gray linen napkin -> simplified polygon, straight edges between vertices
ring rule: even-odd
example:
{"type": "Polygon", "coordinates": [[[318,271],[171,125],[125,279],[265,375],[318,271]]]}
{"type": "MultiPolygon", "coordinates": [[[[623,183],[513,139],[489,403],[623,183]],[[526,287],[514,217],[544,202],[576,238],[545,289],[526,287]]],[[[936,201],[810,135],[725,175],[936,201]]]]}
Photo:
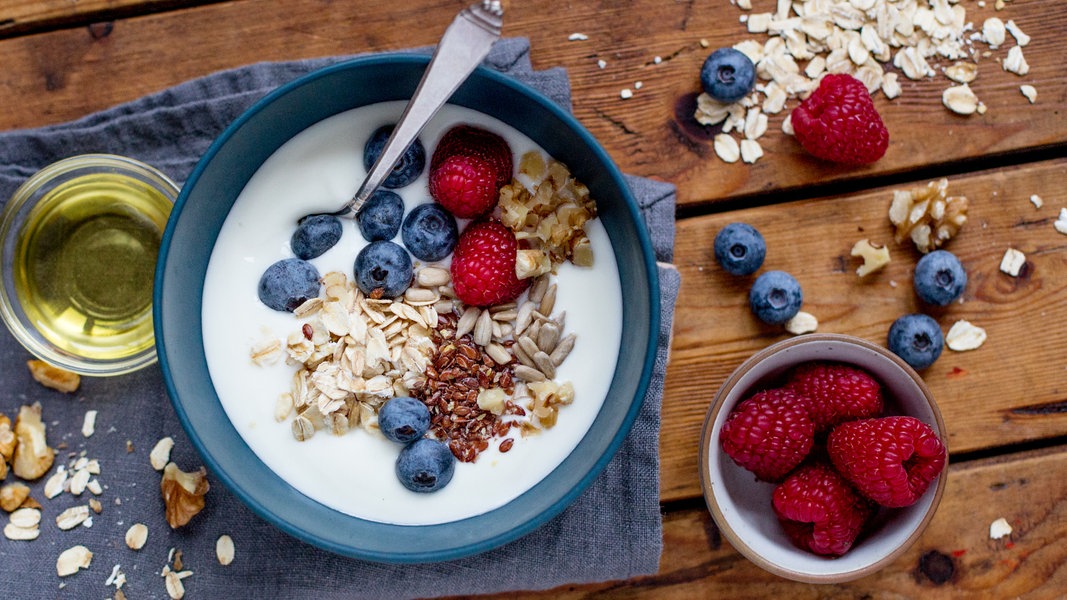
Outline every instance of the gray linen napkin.
{"type": "MultiPolygon", "coordinates": [[[[116,378],[86,378],[72,397],[44,388],[32,380],[24,364],[30,357],[5,328],[0,334],[0,411],[13,417],[21,404],[41,401],[52,447],[59,447],[56,464],[71,464],[78,456],[99,459],[102,512],[92,517],[92,525],[61,532],[53,520],[64,508],[86,504],[91,493],[44,498],[43,479],[32,484],[32,496],[44,505],[40,537],[30,542],[0,538],[0,598],[104,598],[115,592],[104,584],[117,568],[125,577],[124,593],[131,599],[167,597],[160,574],[172,549],[182,550],[183,567],[195,573],[183,582],[189,598],[291,598],[313,590],[316,598],[422,597],[550,588],[565,584],[623,579],[656,571],[662,547],[662,526],[659,508],[658,443],[660,408],[673,311],[680,278],[672,267],[674,186],[642,178],[627,177],[650,229],[660,266],[662,323],[656,367],[643,407],[630,435],[607,468],[569,508],[535,532],[495,550],[462,560],[422,565],[383,565],[341,557],[293,539],[255,515],[211,475],[206,508],[188,525],[174,532],[164,521],[158,474],[149,464],[148,453],[159,438],[172,435],[176,442],[171,458],[188,471],[203,464],[183,432],[166,395],[158,365],[116,378]],[[95,553],[89,569],[60,580],[54,565],[61,551],[80,543],[95,553]],[[233,537],[237,558],[227,567],[215,561],[215,542],[222,533],[233,537]],[[123,539],[128,527],[139,522],[148,526],[148,542],[139,552],[128,549],[123,539]],[[85,411],[98,410],[94,435],[86,438],[80,432],[85,411]]],[[[325,58],[282,63],[258,64],[214,74],[69,123],[28,130],[0,132],[0,202],[5,202],[26,178],[50,162],[80,153],[103,152],[127,155],[158,167],[180,184],[215,137],[250,104],[280,84],[344,58],[325,58]]],[[[485,63],[545,93],[569,109],[570,85],[564,69],[532,70],[527,40],[513,37],[497,43],[485,63]]]]}

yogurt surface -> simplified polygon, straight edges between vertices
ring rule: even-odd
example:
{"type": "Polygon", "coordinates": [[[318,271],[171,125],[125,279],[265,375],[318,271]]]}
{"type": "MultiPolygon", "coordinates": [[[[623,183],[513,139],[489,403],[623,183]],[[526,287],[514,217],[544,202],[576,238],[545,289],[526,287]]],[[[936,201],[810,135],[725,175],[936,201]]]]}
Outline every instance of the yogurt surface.
{"type": "MultiPolygon", "coordinates": [[[[568,456],[592,424],[609,389],[618,356],[622,326],[621,284],[611,244],[600,220],[592,220],[585,227],[594,251],[595,267],[582,269],[565,262],[554,279],[558,286],[556,311],[566,310],[566,331],[578,335],[574,350],[558,370],[555,380],[574,384],[575,401],[561,408],[555,427],[525,437],[513,430],[514,446],[505,454],[493,444],[472,463],[457,462],[454,478],[444,489],[428,494],[413,493],[400,484],[393,470],[400,445],[358,427],[340,436],[322,430],[305,442],[295,441],[288,422],[274,421],[275,399],[288,390],[297,367],[282,363],[259,367],[250,360],[250,348],[269,337],[283,339],[300,328],[301,321],[289,313],[273,311],[259,301],[256,290],[261,273],[274,262],[294,256],[288,244],[298,219],[308,213],[336,211],[349,199],[367,173],[362,164],[362,146],[376,128],[398,120],[405,102],[390,102],[350,110],[313,125],[280,147],[253,176],[232,207],[213,249],[205,281],[202,318],[205,350],[211,379],[226,414],[249,447],[275,473],[306,496],[348,515],[378,522],[411,525],[444,523],[478,515],[508,503],[539,482],[568,456]]],[[[500,121],[468,109],[447,104],[419,135],[429,157],[441,136],[456,123],[474,124],[496,132],[507,140],[516,158],[531,150],[540,150],[533,141],[500,121]]],[[[322,275],[337,270],[351,279],[354,259],[365,243],[354,220],[342,219],[344,233],[338,245],[311,261],[322,275]]],[[[413,183],[396,191],[405,201],[405,213],[417,205],[430,201],[426,171],[413,183]]]]}

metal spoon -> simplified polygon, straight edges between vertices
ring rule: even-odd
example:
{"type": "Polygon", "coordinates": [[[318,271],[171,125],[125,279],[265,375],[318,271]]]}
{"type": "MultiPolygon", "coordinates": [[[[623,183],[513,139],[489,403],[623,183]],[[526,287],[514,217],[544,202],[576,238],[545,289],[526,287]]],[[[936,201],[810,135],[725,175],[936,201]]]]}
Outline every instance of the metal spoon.
{"type": "Polygon", "coordinates": [[[499,0],[484,0],[461,11],[445,31],[418,86],[387,141],[381,153],[353,198],[340,210],[331,214],[341,217],[354,218],[371,195],[377,190],[424,127],[487,55],[493,43],[499,39],[502,25],[503,9],[499,0]]]}

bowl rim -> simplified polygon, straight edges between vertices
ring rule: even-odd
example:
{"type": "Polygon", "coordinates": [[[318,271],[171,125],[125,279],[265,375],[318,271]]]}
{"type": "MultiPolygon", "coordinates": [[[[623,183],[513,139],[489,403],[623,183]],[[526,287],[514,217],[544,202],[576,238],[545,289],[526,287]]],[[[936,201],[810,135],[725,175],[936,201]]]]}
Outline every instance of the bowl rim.
{"type": "Polygon", "coordinates": [[[15,245],[23,224],[23,211],[28,211],[26,217],[34,212],[43,194],[48,194],[57,182],[66,183],[78,177],[96,172],[122,173],[156,189],[169,202],[171,211],[180,193],[179,186],[157,168],[134,158],[108,153],[83,153],[63,158],[41,168],[21,184],[7,201],[0,216],[0,257],[3,263],[3,277],[4,285],[0,285],[0,316],[11,333],[22,346],[37,358],[56,367],[87,376],[116,376],[130,373],[156,363],[157,351],[154,340],[135,354],[116,359],[89,358],[60,348],[39,331],[25,322],[26,313],[13,287],[6,284],[15,256],[7,256],[9,243],[15,245]]]}
{"type": "MultiPolygon", "coordinates": [[[[919,539],[934,516],[943,496],[948,478],[949,456],[947,451],[945,465],[937,480],[929,506],[913,530],[901,544],[877,560],[854,569],[834,573],[818,574],[793,569],[768,559],[751,547],[733,527],[720,508],[717,500],[718,490],[711,484],[710,457],[714,423],[723,409],[725,400],[745,375],[763,360],[783,350],[801,345],[829,343],[856,346],[875,353],[889,360],[901,369],[920,390],[930,409],[938,435],[945,441],[947,429],[941,412],[927,385],[919,374],[902,359],[886,349],[865,339],[845,334],[831,333],[812,333],[785,339],[756,352],[740,364],[721,385],[709,406],[701,432],[700,459],[700,483],[707,507],[719,529],[733,547],[758,566],[771,573],[795,581],[820,584],[848,582],[876,572],[902,555],[919,539]]],[[[837,359],[840,363],[849,361],[837,359]]]]}
{"type": "MultiPolygon", "coordinates": [[[[168,395],[184,430],[213,475],[255,513],[291,536],[337,554],[384,563],[423,563],[456,559],[488,551],[530,533],[560,513],[580,495],[606,467],[626,438],[642,407],[653,374],[660,327],[660,294],[658,274],[650,238],[636,202],[621,172],[604,149],[574,116],[542,93],[511,77],[482,66],[477,67],[467,82],[479,79],[527,97],[540,108],[566,124],[581,138],[596,160],[606,167],[607,176],[618,191],[630,219],[636,224],[637,243],[642,258],[641,271],[648,288],[648,308],[647,321],[649,332],[643,350],[642,369],[626,411],[599,457],[567,492],[541,505],[534,516],[521,522],[511,522],[506,530],[487,535],[472,531],[452,547],[434,550],[382,551],[357,546],[346,528],[343,533],[328,527],[312,532],[292,524],[263,497],[238,485],[230,469],[239,468],[230,457],[221,457],[208,452],[205,440],[192,425],[176,381],[168,351],[163,298],[165,271],[177,223],[189,200],[189,193],[227,142],[248,122],[278,99],[312,82],[341,72],[375,65],[404,66],[426,66],[430,56],[400,53],[384,53],[352,58],[309,72],[275,88],[242,112],[213,142],[195,166],[178,197],[165,230],[157,267],[153,307],[159,360],[168,395]]],[[[562,470],[561,465],[528,491],[503,506],[473,517],[432,526],[395,525],[369,521],[341,513],[306,497],[306,503],[338,516],[349,525],[355,522],[400,534],[408,530],[426,527],[461,527],[484,516],[504,510],[562,470]]],[[[302,493],[282,482],[294,494],[302,493]]],[[[235,431],[239,444],[245,443],[235,431]]]]}

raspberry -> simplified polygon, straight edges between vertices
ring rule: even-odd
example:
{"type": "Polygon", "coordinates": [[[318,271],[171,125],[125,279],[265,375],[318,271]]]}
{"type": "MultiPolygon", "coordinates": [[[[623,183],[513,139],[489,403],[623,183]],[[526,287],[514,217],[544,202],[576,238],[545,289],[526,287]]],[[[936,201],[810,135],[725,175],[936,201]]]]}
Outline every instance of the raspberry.
{"type": "Polygon", "coordinates": [[[451,272],[453,287],[456,294],[465,304],[475,306],[488,306],[511,301],[524,291],[529,283],[528,279],[519,280],[516,274],[517,241],[512,231],[498,221],[485,220],[471,223],[461,234],[452,255],[451,272]]]}
{"type": "Polygon", "coordinates": [[[503,138],[493,132],[467,125],[461,125],[448,130],[438,144],[431,159],[429,179],[429,188],[431,196],[454,215],[461,218],[473,218],[486,214],[496,205],[500,188],[510,182],[513,174],[513,161],[511,149],[503,138]]]}
{"type": "Polygon", "coordinates": [[[779,481],[806,458],[814,444],[814,424],[809,415],[809,401],[790,390],[779,388],[759,392],[738,404],[724,422],[720,434],[720,441],[724,452],[740,466],[752,472],[760,479],[766,481],[779,481]]]}
{"type": "Polygon", "coordinates": [[[913,417],[895,416],[846,422],[837,426],[828,437],[827,450],[832,462],[839,472],[865,496],[886,507],[904,507],[915,503],[943,470],[946,460],[946,449],[942,441],[928,425],[913,417]]]}
{"type": "Polygon", "coordinates": [[[790,118],[796,138],[806,151],[821,159],[851,165],[861,165],[875,162],[883,156],[888,146],[889,134],[874,106],[869,93],[862,82],[848,74],[830,74],[823,78],[818,88],[792,112],[790,118]]]}
{"type": "Polygon", "coordinates": [[[773,508],[786,534],[795,545],[802,549],[826,556],[840,556],[849,550],[868,520],[874,513],[875,507],[852,488],[849,483],[828,465],[819,461],[801,467],[775,488],[772,498],[773,508]]]}
{"type": "Polygon", "coordinates": [[[862,369],[839,363],[813,362],[801,365],[793,371],[786,386],[811,400],[811,417],[814,422],[817,434],[827,432],[835,425],[845,421],[876,416],[880,414],[884,405],[881,387],[877,381],[862,369]]]}

